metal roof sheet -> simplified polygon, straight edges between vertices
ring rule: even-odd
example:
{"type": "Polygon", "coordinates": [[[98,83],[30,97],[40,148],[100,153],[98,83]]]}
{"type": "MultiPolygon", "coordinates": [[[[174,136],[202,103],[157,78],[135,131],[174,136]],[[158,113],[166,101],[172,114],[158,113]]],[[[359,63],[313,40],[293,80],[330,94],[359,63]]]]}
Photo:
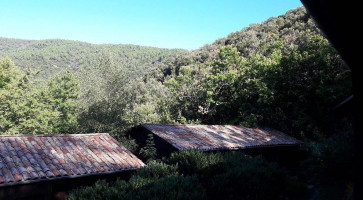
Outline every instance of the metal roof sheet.
{"type": "Polygon", "coordinates": [[[292,146],[301,144],[302,142],[279,131],[269,128],[247,128],[242,126],[222,125],[173,125],[151,124],[142,124],[142,126],[172,145],[179,150],[185,150],[196,149],[204,151],[217,150],[227,150],[277,146],[292,146]]]}

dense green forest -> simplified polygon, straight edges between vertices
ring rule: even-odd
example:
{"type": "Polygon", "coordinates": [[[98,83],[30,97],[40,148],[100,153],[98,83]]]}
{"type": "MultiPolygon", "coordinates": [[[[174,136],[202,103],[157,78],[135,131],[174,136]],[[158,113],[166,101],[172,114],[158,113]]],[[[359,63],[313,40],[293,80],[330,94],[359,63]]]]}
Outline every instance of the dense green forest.
{"type": "Polygon", "coordinates": [[[35,70],[40,70],[40,78],[46,78],[55,75],[68,69],[77,74],[81,75],[95,70],[97,65],[105,59],[109,59],[120,68],[124,68],[132,74],[139,77],[140,73],[148,70],[154,63],[159,62],[167,58],[187,51],[180,49],[165,49],[133,45],[115,44],[93,44],[76,41],[55,39],[51,40],[27,40],[3,38],[0,37],[0,57],[8,57],[14,61],[18,67],[25,69],[29,68],[35,70]]]}
{"type": "Polygon", "coordinates": [[[296,198],[295,193],[305,197],[317,195],[322,199],[342,198],[348,194],[352,179],[352,126],[348,115],[335,115],[334,107],[351,94],[351,72],[316,26],[302,6],[278,17],[273,17],[260,24],[253,24],[194,51],[170,50],[128,45],[93,45],[85,43],[59,40],[35,41],[0,39],[0,75],[0,134],[30,133],[37,134],[68,133],[109,132],[132,151],[136,150],[136,144],[128,134],[130,128],[141,123],[189,123],[212,124],[239,124],[250,127],[261,126],[270,126],[302,140],[306,143],[301,150],[307,155],[294,174],[287,174],[280,168],[259,158],[224,154],[206,154],[194,152],[183,152],[161,161],[153,161],[153,147],[136,153],[150,160],[150,165],[133,176],[128,182],[118,181],[110,185],[103,183],[71,193],[70,199],[84,198],[88,199],[121,198],[158,199],[158,195],[165,199],[200,199],[221,198],[214,193],[225,194],[223,198],[235,199],[239,195],[248,199],[285,198],[296,198]],[[257,175],[250,180],[248,174],[257,175]],[[192,170],[190,166],[201,166],[192,170]],[[242,188],[233,188],[240,184],[242,188]]]}

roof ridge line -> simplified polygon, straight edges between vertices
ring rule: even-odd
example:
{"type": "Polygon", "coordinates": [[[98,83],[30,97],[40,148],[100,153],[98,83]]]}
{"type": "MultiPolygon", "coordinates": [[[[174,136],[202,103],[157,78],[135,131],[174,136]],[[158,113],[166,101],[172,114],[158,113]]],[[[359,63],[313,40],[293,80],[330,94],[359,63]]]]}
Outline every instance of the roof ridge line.
{"type": "Polygon", "coordinates": [[[104,135],[108,134],[109,136],[109,133],[88,133],[84,134],[9,134],[1,135],[0,133],[0,137],[27,137],[31,136],[40,137],[59,137],[76,136],[85,136],[100,135],[104,135]]]}

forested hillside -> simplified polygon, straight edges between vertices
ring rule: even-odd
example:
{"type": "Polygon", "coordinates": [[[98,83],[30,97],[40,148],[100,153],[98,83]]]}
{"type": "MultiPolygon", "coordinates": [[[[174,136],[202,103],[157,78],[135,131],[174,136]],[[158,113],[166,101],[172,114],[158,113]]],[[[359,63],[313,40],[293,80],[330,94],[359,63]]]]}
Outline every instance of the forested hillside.
{"type": "Polygon", "coordinates": [[[20,68],[24,69],[29,68],[35,70],[40,70],[41,77],[46,78],[68,69],[79,74],[84,73],[84,71],[93,71],[95,67],[99,65],[101,59],[112,59],[112,61],[117,67],[126,69],[133,72],[130,74],[141,75],[140,72],[145,71],[155,62],[159,62],[171,56],[174,56],[186,50],[178,49],[165,49],[133,45],[115,44],[98,44],[100,45],[76,41],[55,39],[53,40],[24,40],[18,39],[0,38],[0,57],[10,57],[20,68]]]}
{"type": "MultiPolygon", "coordinates": [[[[137,153],[135,143],[128,133],[130,128],[141,123],[187,123],[244,125],[249,127],[270,126],[304,141],[302,149],[307,156],[300,164],[297,174],[287,177],[276,167],[258,159],[246,158],[251,165],[232,168],[230,163],[237,159],[222,155],[174,154],[175,160],[164,160],[165,163],[153,162],[149,167],[132,178],[130,182],[119,182],[115,185],[104,188],[102,184],[74,193],[74,197],[105,199],[104,195],[134,197],[135,192],[140,191],[149,194],[169,195],[168,190],[173,191],[181,185],[185,190],[189,190],[191,185],[197,185],[199,192],[193,198],[209,199],[217,189],[231,199],[236,196],[246,195],[252,199],[261,199],[268,186],[262,183],[269,176],[272,185],[282,177],[279,188],[268,193],[280,197],[292,198],[295,189],[302,193],[301,185],[314,185],[313,193],[319,192],[321,199],[330,199],[334,197],[343,197],[352,179],[352,126],[348,115],[336,115],[334,107],[351,94],[351,72],[316,26],[302,6],[281,16],[271,18],[260,24],[253,24],[194,51],[169,50],[129,45],[94,45],[85,43],[59,40],[35,41],[0,39],[0,57],[10,57],[15,64],[8,59],[0,59],[0,134],[29,133],[69,133],[108,132],[141,157],[153,160],[153,144],[137,153]],[[243,191],[236,189],[224,190],[243,183],[238,179],[232,179],[238,171],[241,178],[254,173],[259,176],[248,183],[243,191]],[[190,174],[183,173],[183,158],[188,166],[206,166],[190,174]],[[25,66],[43,69],[41,76],[24,71],[25,66]],[[224,181],[225,187],[221,188],[216,185],[207,185],[214,180],[224,181]],[[218,170],[217,176],[203,176],[214,170],[218,170]],[[262,164],[269,170],[258,170],[256,166],[262,164]],[[181,184],[168,184],[174,180],[181,184]],[[66,69],[58,75],[59,69],[66,69]],[[165,185],[171,186],[163,191],[165,185]],[[196,165],[189,164],[191,159],[196,165]],[[49,75],[57,73],[56,77],[49,75]]],[[[183,196],[178,199],[190,199],[183,196]]]]}
{"type": "Polygon", "coordinates": [[[177,110],[187,120],[198,121],[211,124],[242,124],[250,126],[264,125],[273,126],[299,137],[314,137],[314,133],[320,132],[330,126],[330,122],[324,120],[332,108],[351,94],[351,86],[350,71],[320,32],[302,6],[278,17],[273,17],[260,24],[254,24],[241,30],[231,34],[199,49],[167,60],[159,64],[158,71],[151,72],[151,76],[156,78],[166,86],[173,95],[177,96],[177,110]]]}

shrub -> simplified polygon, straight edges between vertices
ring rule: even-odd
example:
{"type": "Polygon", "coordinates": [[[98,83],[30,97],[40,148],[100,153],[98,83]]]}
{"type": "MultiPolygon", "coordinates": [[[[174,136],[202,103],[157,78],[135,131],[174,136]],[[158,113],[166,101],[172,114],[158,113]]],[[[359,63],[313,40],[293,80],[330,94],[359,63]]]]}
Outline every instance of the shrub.
{"type": "Polygon", "coordinates": [[[175,165],[169,165],[162,162],[152,161],[150,161],[146,167],[139,170],[137,172],[135,176],[141,177],[143,178],[158,179],[169,176],[176,175],[177,175],[177,166],[175,165]]]}
{"type": "Polygon", "coordinates": [[[173,153],[169,159],[164,159],[164,162],[154,161],[150,161],[147,167],[141,169],[131,177],[128,182],[118,180],[116,183],[108,184],[104,182],[98,182],[93,186],[72,192],[69,199],[75,199],[76,197],[80,199],[135,199],[139,200],[146,199],[266,199],[295,198],[294,194],[299,196],[304,193],[303,185],[296,180],[285,174],[276,164],[270,163],[260,157],[253,157],[245,155],[241,153],[206,153],[195,151],[185,151],[177,153],[173,153]]]}
{"type": "Polygon", "coordinates": [[[338,133],[329,137],[321,137],[318,142],[312,142],[305,144],[304,148],[308,155],[301,165],[300,176],[310,184],[314,185],[319,192],[322,199],[343,199],[347,189],[353,180],[354,174],[354,153],[352,143],[353,145],[353,128],[349,126],[346,127],[338,133]]]}
{"type": "Polygon", "coordinates": [[[140,149],[139,154],[146,160],[152,160],[156,158],[157,154],[157,150],[155,146],[153,135],[151,133],[147,135],[146,146],[140,149]]]}
{"type": "Polygon", "coordinates": [[[69,200],[92,200],[105,199],[112,200],[121,199],[126,196],[127,191],[129,190],[129,186],[125,181],[119,180],[114,183],[115,184],[110,184],[103,180],[101,180],[96,182],[93,186],[88,187],[84,187],[84,188],[71,191],[67,198],[69,200]]]}
{"type": "Polygon", "coordinates": [[[131,178],[128,182],[122,180],[118,180],[113,183],[108,183],[105,181],[99,181],[95,183],[95,185],[72,191],[68,197],[69,200],[80,199],[120,199],[131,200],[154,199],[173,199],[177,200],[192,199],[206,199],[206,194],[205,190],[196,177],[192,176],[185,177],[177,174],[175,165],[169,165],[155,161],[151,161],[148,166],[140,170],[134,175],[131,178]]]}
{"type": "MultiPolygon", "coordinates": [[[[152,182],[148,183],[129,192],[126,199],[144,200],[145,199],[161,200],[165,199],[166,200],[170,199],[177,200],[198,199],[198,200],[202,199],[206,199],[206,194],[205,190],[201,184],[199,183],[197,178],[193,176],[184,177],[184,176],[173,175],[171,176],[165,177],[152,182]]],[[[133,180],[135,181],[138,179],[144,179],[140,177],[137,177],[133,180]]]]}
{"type": "Polygon", "coordinates": [[[197,173],[202,173],[206,170],[211,166],[216,164],[222,161],[222,154],[218,153],[204,153],[199,151],[195,151],[194,150],[190,151],[184,151],[176,153],[172,153],[169,159],[166,159],[165,162],[179,166],[178,167],[178,171],[183,174],[187,174],[189,175],[197,173]]]}
{"type": "Polygon", "coordinates": [[[209,199],[234,199],[238,198],[251,199],[274,199],[282,197],[280,196],[291,197],[301,196],[305,194],[305,186],[295,178],[289,176],[281,170],[277,164],[268,162],[261,157],[253,157],[240,153],[206,153],[195,151],[185,151],[172,154],[165,162],[178,166],[178,172],[185,175],[194,175],[198,177],[199,181],[206,189],[209,199]]]}
{"type": "Polygon", "coordinates": [[[223,162],[222,162],[212,170],[210,175],[215,174],[210,182],[209,192],[211,197],[215,199],[234,199],[238,198],[251,199],[276,199],[285,193],[285,174],[275,165],[267,162],[260,157],[254,158],[241,154],[225,154],[223,162]]]}

